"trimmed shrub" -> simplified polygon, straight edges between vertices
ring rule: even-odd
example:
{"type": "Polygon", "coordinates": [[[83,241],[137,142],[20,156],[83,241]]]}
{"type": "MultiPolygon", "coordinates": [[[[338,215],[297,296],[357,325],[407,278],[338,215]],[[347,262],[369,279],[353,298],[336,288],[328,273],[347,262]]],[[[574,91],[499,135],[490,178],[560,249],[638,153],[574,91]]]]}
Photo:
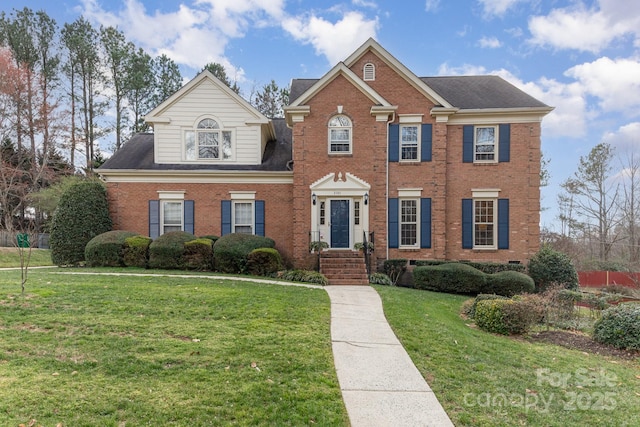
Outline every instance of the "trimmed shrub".
{"type": "Polygon", "coordinates": [[[474,318],[477,326],[486,331],[505,335],[514,334],[521,334],[527,332],[531,326],[538,322],[540,318],[540,314],[535,309],[533,302],[526,299],[496,299],[492,300],[483,300],[478,302],[476,306],[474,318]]]}
{"type": "Polygon", "coordinates": [[[196,270],[201,271],[213,269],[213,243],[211,239],[205,238],[199,238],[184,243],[183,259],[184,267],[190,270],[196,270]]]}
{"type": "Polygon", "coordinates": [[[471,318],[474,318],[477,305],[480,301],[490,300],[503,299],[507,299],[509,298],[503,296],[492,294],[478,294],[475,299],[472,299],[473,303],[469,310],[466,314],[471,318]]]}
{"type": "Polygon", "coordinates": [[[260,248],[274,248],[275,242],[270,238],[246,234],[232,233],[221,237],[214,243],[214,266],[217,271],[224,273],[245,273],[248,256],[252,250],[260,248]]]}
{"type": "Polygon", "coordinates": [[[526,266],[522,264],[501,263],[483,262],[460,261],[442,260],[417,260],[415,266],[433,266],[458,262],[459,263],[468,265],[477,269],[487,274],[492,274],[504,271],[515,271],[523,273],[526,273],[526,266]]]}
{"type": "Polygon", "coordinates": [[[550,246],[544,245],[531,259],[528,266],[528,273],[535,281],[536,292],[544,292],[547,288],[555,286],[560,286],[567,289],[574,290],[578,290],[578,276],[576,270],[568,256],[551,248],[550,246]]]}
{"type": "Polygon", "coordinates": [[[272,275],[283,269],[283,264],[281,254],[274,248],[258,248],[250,252],[247,257],[247,264],[246,269],[248,274],[262,276],[272,275]]]}
{"type": "Polygon", "coordinates": [[[535,292],[535,284],[532,278],[525,274],[514,271],[502,271],[500,272],[486,275],[486,283],[482,290],[483,293],[492,293],[509,297],[518,294],[535,292]]]}
{"type": "Polygon", "coordinates": [[[389,259],[384,261],[383,266],[383,270],[385,274],[389,277],[391,281],[393,286],[397,285],[399,279],[403,275],[407,268],[407,259],[399,258],[401,259],[389,259]]]}
{"type": "Polygon", "coordinates": [[[369,277],[369,282],[370,284],[383,285],[391,286],[393,285],[390,278],[385,274],[383,273],[372,273],[369,277]]]}
{"type": "Polygon", "coordinates": [[[596,341],[614,346],[618,348],[640,350],[640,304],[636,303],[624,303],[607,309],[603,311],[601,317],[594,325],[594,332],[593,337],[596,341]]]}
{"type": "Polygon", "coordinates": [[[125,239],[123,251],[123,261],[126,267],[133,267],[146,268],[148,265],[149,251],[149,247],[152,242],[151,238],[139,235],[131,237],[125,239]]]}
{"type": "Polygon", "coordinates": [[[96,236],[111,230],[112,224],[109,214],[106,191],[104,184],[97,180],[85,180],[73,184],[62,194],[51,223],[50,243],[52,262],[58,266],[71,265],[77,265],[85,260],[85,248],[88,242],[96,236]]]}
{"type": "Polygon", "coordinates": [[[465,294],[478,294],[485,287],[486,275],[480,271],[468,265],[459,263],[449,263],[436,266],[432,266],[416,267],[413,272],[414,286],[419,289],[450,293],[465,294]]]}
{"type": "Polygon", "coordinates": [[[203,235],[205,236],[200,236],[199,239],[208,239],[212,241],[212,244],[216,244],[215,243],[219,238],[219,236],[213,235],[203,235]]]}
{"type": "Polygon", "coordinates": [[[123,257],[125,238],[134,237],[136,233],[128,231],[113,230],[96,236],[88,242],[85,248],[85,257],[86,265],[90,267],[120,267],[125,265],[123,257]]]}
{"type": "Polygon", "coordinates": [[[320,273],[315,271],[303,270],[286,270],[280,277],[284,280],[299,282],[310,283],[316,284],[324,286],[328,285],[328,280],[325,276],[320,273]]]}
{"type": "Polygon", "coordinates": [[[160,236],[149,245],[149,267],[163,269],[182,269],[184,266],[183,251],[184,253],[184,244],[195,239],[194,235],[190,233],[182,231],[171,231],[160,236]]]}

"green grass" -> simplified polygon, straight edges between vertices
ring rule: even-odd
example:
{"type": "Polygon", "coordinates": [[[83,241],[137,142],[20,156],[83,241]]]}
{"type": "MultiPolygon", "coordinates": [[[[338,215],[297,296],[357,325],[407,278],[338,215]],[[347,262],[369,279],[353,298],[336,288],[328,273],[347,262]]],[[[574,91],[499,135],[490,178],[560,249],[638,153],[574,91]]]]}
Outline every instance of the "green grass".
{"type": "Polygon", "coordinates": [[[540,344],[487,333],[469,326],[458,314],[465,297],[399,288],[376,286],[382,297],[386,316],[396,334],[431,387],[456,426],[569,426],[573,425],[592,426],[636,426],[640,415],[640,360],[631,361],[586,354],[547,344],[540,344]]]}
{"type": "MultiPolygon", "coordinates": [[[[18,248],[8,248],[0,247],[0,268],[15,267],[20,267],[20,256],[18,248]]],[[[32,266],[49,266],[53,265],[51,259],[50,250],[42,249],[31,249],[31,255],[29,265],[32,266]]],[[[25,248],[25,254],[27,254],[29,250],[25,248]]]]}
{"type": "Polygon", "coordinates": [[[35,419],[38,425],[92,426],[151,425],[348,425],[348,419],[341,397],[332,357],[329,328],[330,308],[328,296],[323,290],[232,281],[162,277],[124,277],[56,274],[68,269],[31,270],[25,299],[19,295],[19,271],[0,271],[0,425],[17,425],[35,419]]]}

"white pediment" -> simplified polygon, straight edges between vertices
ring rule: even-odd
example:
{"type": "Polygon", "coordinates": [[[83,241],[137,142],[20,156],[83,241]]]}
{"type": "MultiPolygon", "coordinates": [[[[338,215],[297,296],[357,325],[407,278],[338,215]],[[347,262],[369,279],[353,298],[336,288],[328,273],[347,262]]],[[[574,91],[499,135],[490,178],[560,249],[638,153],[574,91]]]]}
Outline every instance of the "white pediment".
{"type": "Polygon", "coordinates": [[[310,190],[318,196],[342,195],[361,196],[368,192],[371,187],[367,182],[347,172],[343,176],[342,172],[337,173],[331,173],[318,180],[310,185],[310,190]]]}

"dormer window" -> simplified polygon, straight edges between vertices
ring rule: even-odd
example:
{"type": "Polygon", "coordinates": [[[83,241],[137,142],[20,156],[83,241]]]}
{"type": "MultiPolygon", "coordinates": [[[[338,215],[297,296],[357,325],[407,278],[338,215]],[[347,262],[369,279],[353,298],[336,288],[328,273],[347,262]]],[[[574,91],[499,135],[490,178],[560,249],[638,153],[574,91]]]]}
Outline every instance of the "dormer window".
{"type": "Polygon", "coordinates": [[[352,128],[351,120],[347,116],[341,115],[336,115],[329,122],[329,154],[351,154],[352,128]]]}
{"type": "Polygon", "coordinates": [[[370,63],[368,63],[364,65],[363,70],[363,80],[366,81],[374,81],[375,79],[375,68],[374,64],[370,63]]]}
{"type": "Polygon", "coordinates": [[[195,129],[185,131],[185,160],[195,161],[198,160],[227,160],[232,158],[232,132],[227,130],[223,130],[216,120],[210,118],[206,118],[198,122],[195,129]]]}

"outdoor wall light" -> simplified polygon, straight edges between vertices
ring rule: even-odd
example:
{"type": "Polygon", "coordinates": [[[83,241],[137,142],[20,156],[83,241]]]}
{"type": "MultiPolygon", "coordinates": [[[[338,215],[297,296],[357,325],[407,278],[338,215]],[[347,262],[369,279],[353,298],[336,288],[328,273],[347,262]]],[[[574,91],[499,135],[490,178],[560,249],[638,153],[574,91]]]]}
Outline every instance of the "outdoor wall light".
{"type": "Polygon", "coordinates": [[[365,193],[364,198],[364,204],[367,205],[368,205],[369,196],[368,193],[365,193]]]}
{"type": "Polygon", "coordinates": [[[312,196],[312,203],[315,207],[317,199],[317,198],[315,193],[313,193],[312,196]]]}

